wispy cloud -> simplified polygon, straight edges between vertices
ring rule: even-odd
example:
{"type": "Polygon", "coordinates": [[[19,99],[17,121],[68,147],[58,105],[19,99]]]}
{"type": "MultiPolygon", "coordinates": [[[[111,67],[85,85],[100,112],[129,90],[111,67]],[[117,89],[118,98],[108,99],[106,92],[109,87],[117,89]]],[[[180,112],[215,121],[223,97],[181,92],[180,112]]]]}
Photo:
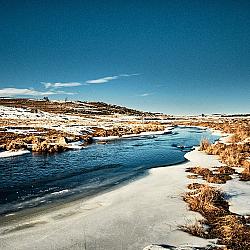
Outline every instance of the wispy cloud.
{"type": "Polygon", "coordinates": [[[152,95],[152,93],[143,93],[138,95],[138,96],[142,97],[146,97],[152,95]]]}
{"type": "Polygon", "coordinates": [[[47,88],[55,88],[68,87],[72,87],[81,86],[82,84],[83,83],[75,82],[53,82],[55,83],[47,82],[41,82],[47,90],[47,88]]]}
{"type": "Polygon", "coordinates": [[[62,91],[48,91],[42,92],[44,91],[38,91],[33,89],[29,89],[23,88],[25,89],[13,88],[3,88],[1,89],[0,90],[0,96],[6,97],[9,96],[11,97],[16,96],[45,96],[49,95],[66,94],[72,94],[74,93],[70,93],[62,91]]]}
{"type": "Polygon", "coordinates": [[[140,75],[141,74],[136,73],[134,74],[122,74],[113,76],[109,76],[97,79],[91,80],[87,80],[86,83],[91,84],[99,84],[106,83],[110,81],[115,80],[119,78],[126,77],[128,77],[140,75]]]}

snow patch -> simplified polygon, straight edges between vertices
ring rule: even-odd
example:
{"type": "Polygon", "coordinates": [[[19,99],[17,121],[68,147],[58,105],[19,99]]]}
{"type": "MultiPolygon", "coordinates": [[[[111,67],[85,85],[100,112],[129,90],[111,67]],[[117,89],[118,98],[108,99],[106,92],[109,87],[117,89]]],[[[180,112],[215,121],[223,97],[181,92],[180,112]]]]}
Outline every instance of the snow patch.
{"type": "Polygon", "coordinates": [[[0,158],[12,157],[21,155],[26,154],[31,152],[27,150],[19,150],[17,151],[6,151],[0,152],[0,158]]]}

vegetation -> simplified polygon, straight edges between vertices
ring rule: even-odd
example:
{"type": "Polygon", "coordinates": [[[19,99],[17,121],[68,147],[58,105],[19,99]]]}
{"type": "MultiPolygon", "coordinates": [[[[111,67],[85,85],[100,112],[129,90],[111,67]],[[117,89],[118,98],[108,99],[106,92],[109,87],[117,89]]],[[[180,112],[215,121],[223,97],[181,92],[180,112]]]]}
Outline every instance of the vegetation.
{"type": "Polygon", "coordinates": [[[139,116],[148,115],[153,115],[153,113],[148,112],[144,112],[116,105],[113,105],[101,102],[87,102],[79,101],[75,102],[71,101],[61,101],[56,102],[54,101],[50,101],[46,98],[39,100],[31,99],[17,98],[13,99],[9,98],[0,98],[0,105],[19,108],[28,108],[32,110],[39,110],[52,113],[60,114],[85,115],[111,115],[116,114],[135,115],[139,116]]]}
{"type": "Polygon", "coordinates": [[[234,214],[229,211],[229,206],[228,202],[224,199],[224,194],[219,190],[206,184],[195,183],[187,187],[192,190],[188,192],[184,195],[184,200],[188,203],[190,210],[195,211],[200,213],[204,216],[205,220],[201,221],[197,221],[192,225],[186,225],[180,228],[185,231],[193,235],[206,238],[218,238],[218,244],[227,245],[225,249],[240,250],[245,250],[250,249],[250,228],[246,221],[245,217],[234,214]]]}
{"type": "MultiPolygon", "coordinates": [[[[199,167],[195,167],[187,169],[186,172],[190,172],[196,175],[195,179],[198,176],[200,176],[205,180],[210,183],[214,183],[221,184],[233,178],[230,175],[235,172],[235,170],[231,168],[227,167],[223,168],[225,167],[223,166],[214,171],[208,169],[208,168],[204,168],[197,166],[199,167]]],[[[193,178],[191,177],[187,177],[191,179],[193,178]]]]}
{"type": "MultiPolygon", "coordinates": [[[[193,235],[205,238],[218,238],[218,244],[225,245],[220,249],[229,250],[245,250],[250,249],[250,234],[249,217],[245,216],[241,216],[230,212],[228,203],[225,198],[225,195],[218,189],[208,184],[192,183],[187,186],[190,191],[186,192],[183,198],[188,204],[190,210],[198,212],[204,216],[205,220],[195,222],[194,224],[182,226],[181,229],[193,235]]],[[[187,177],[193,179],[201,178],[208,183],[213,183],[222,184],[231,179],[231,175],[237,173],[233,167],[242,167],[245,169],[239,175],[241,181],[250,181],[250,145],[249,141],[250,131],[249,120],[239,119],[216,122],[193,122],[188,125],[195,125],[204,126],[232,134],[227,143],[218,142],[214,144],[209,143],[208,139],[203,139],[200,144],[200,149],[208,154],[218,155],[222,163],[227,164],[213,169],[203,168],[199,166],[185,170],[193,174],[187,177]]]]}

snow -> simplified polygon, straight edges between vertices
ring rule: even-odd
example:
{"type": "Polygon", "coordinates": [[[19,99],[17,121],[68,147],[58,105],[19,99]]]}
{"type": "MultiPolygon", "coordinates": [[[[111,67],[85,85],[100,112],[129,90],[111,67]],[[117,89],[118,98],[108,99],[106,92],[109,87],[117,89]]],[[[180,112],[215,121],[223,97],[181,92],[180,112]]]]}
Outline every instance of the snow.
{"type": "Polygon", "coordinates": [[[229,181],[225,184],[223,186],[223,191],[225,191],[228,197],[230,206],[230,211],[241,215],[249,215],[250,213],[250,183],[248,182],[241,181],[240,182],[238,178],[236,178],[229,181]]]}
{"type": "Polygon", "coordinates": [[[17,151],[6,151],[0,152],[0,158],[12,157],[21,155],[26,154],[31,152],[27,150],[19,150],[17,151]]]}
{"type": "MultiPolygon", "coordinates": [[[[240,181],[238,177],[236,178],[234,177],[233,179],[228,181],[224,184],[209,184],[215,186],[225,192],[230,206],[230,211],[242,215],[249,215],[250,209],[249,211],[250,205],[250,183],[248,182],[240,181]]],[[[219,160],[217,156],[212,155],[208,155],[203,152],[199,152],[197,147],[195,150],[186,154],[185,158],[195,164],[195,166],[199,166],[211,169],[215,167],[219,167],[223,165],[219,160]]],[[[241,172],[244,168],[235,168],[237,172],[241,172]]],[[[200,180],[194,180],[196,182],[200,180]]]]}
{"type": "Polygon", "coordinates": [[[122,137],[116,136],[109,136],[105,137],[93,137],[93,140],[96,141],[107,141],[120,139],[122,137]]]}
{"type": "Polygon", "coordinates": [[[185,125],[178,125],[178,127],[189,128],[197,128],[202,130],[206,130],[208,128],[203,126],[199,126],[185,125]]]}
{"type": "Polygon", "coordinates": [[[219,142],[222,143],[226,144],[230,144],[228,141],[233,134],[229,133],[225,133],[219,130],[211,129],[213,135],[220,136],[219,142]]]}
{"type": "Polygon", "coordinates": [[[141,178],[119,187],[110,191],[88,199],[82,199],[66,204],[53,210],[44,210],[40,213],[31,215],[22,221],[17,221],[6,225],[0,229],[0,233],[5,229],[14,231],[6,234],[0,234],[0,240],[4,250],[17,248],[26,250],[33,249],[55,249],[60,248],[71,249],[77,246],[81,246],[86,242],[88,249],[107,249],[111,250],[124,249],[142,249],[151,244],[166,244],[184,248],[195,246],[207,246],[215,241],[197,238],[178,230],[178,226],[193,222],[203,217],[199,214],[188,210],[186,204],[182,199],[182,194],[186,190],[186,186],[191,180],[186,177],[185,169],[196,165],[205,156],[196,150],[189,153],[189,158],[196,160],[173,166],[151,169],[146,177],[141,178]],[[27,228],[20,230],[14,230],[23,226],[27,228]],[[35,222],[37,226],[27,227],[27,225],[34,225],[35,222]]]}

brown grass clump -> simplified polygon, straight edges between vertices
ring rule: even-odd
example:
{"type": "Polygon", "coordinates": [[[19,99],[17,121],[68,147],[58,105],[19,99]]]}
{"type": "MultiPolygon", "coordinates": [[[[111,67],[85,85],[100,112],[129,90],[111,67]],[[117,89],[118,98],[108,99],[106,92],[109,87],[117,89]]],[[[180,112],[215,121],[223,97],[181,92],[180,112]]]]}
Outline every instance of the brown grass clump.
{"type": "Polygon", "coordinates": [[[206,177],[206,181],[210,183],[222,184],[226,183],[226,181],[231,179],[231,177],[227,175],[213,174],[211,175],[210,175],[206,177]]]}
{"type": "Polygon", "coordinates": [[[186,232],[194,236],[205,238],[209,238],[208,235],[209,237],[207,230],[206,232],[205,226],[203,222],[204,221],[198,221],[198,220],[193,224],[187,224],[183,226],[179,227],[182,231],[186,232]]]}
{"type": "Polygon", "coordinates": [[[185,193],[184,199],[189,205],[190,210],[198,212],[202,214],[206,220],[192,225],[186,225],[181,228],[182,230],[191,234],[197,236],[205,238],[218,238],[218,243],[221,244],[226,245],[225,249],[236,250],[250,250],[250,227],[247,223],[248,219],[243,216],[232,214],[229,210],[229,206],[227,202],[224,198],[222,193],[217,189],[204,184],[193,183],[187,186],[193,191],[185,193]],[[203,226],[207,224],[207,227],[203,226]]]}
{"type": "Polygon", "coordinates": [[[235,169],[232,168],[228,166],[222,166],[216,169],[216,171],[217,173],[222,174],[234,174],[236,172],[235,169]]]}
{"type": "MultiPolygon", "coordinates": [[[[217,189],[204,184],[193,183],[186,186],[191,190],[185,194],[184,199],[189,205],[190,210],[198,212],[202,214],[206,220],[207,227],[204,227],[204,222],[183,226],[182,230],[196,236],[199,236],[205,238],[218,238],[218,243],[226,246],[221,248],[216,246],[215,249],[232,250],[250,250],[250,220],[248,216],[241,216],[230,212],[228,202],[224,199],[224,195],[217,189]]],[[[250,123],[249,119],[229,119],[217,122],[192,122],[186,125],[195,125],[208,127],[233,134],[230,138],[227,144],[220,143],[210,144],[207,140],[203,140],[201,143],[200,149],[211,155],[218,155],[221,161],[227,165],[217,168],[212,171],[209,169],[198,167],[188,169],[185,171],[192,173],[196,176],[200,176],[208,182],[215,183],[224,183],[233,177],[229,176],[237,172],[231,167],[244,167],[244,170],[239,175],[242,181],[250,181],[250,143],[249,139],[250,133],[250,123]]]]}
{"type": "Polygon", "coordinates": [[[228,211],[228,203],[224,200],[223,195],[220,191],[213,187],[211,187],[205,184],[200,184],[196,190],[194,191],[187,192],[184,197],[184,201],[188,203],[190,210],[199,212],[206,217],[207,216],[214,217],[220,215],[220,216],[225,215],[226,211],[228,211]]]}
{"type": "MultiPolygon", "coordinates": [[[[242,162],[242,166],[246,168],[250,168],[250,160],[243,160],[242,162]]],[[[249,159],[250,159],[250,158],[249,157],[249,159]]]]}
{"type": "Polygon", "coordinates": [[[199,166],[191,168],[187,168],[186,171],[187,172],[191,172],[191,173],[199,175],[204,177],[208,175],[212,174],[212,171],[207,168],[203,168],[199,166]]]}
{"type": "Polygon", "coordinates": [[[206,150],[211,144],[209,140],[208,139],[205,139],[201,140],[200,144],[200,148],[198,148],[202,151],[206,150]]]}
{"type": "Polygon", "coordinates": [[[243,181],[250,181],[250,166],[246,167],[244,169],[240,174],[240,180],[243,181]]]}
{"type": "Polygon", "coordinates": [[[229,215],[231,214],[218,218],[216,223],[214,223],[211,232],[214,236],[219,237],[219,243],[227,245],[230,249],[234,249],[249,250],[250,248],[250,227],[246,225],[245,221],[240,216],[234,215],[229,215]]]}
{"type": "Polygon", "coordinates": [[[204,184],[195,183],[191,183],[193,184],[189,184],[188,183],[187,188],[192,190],[195,189],[201,188],[203,185],[204,184]]]}
{"type": "Polygon", "coordinates": [[[199,177],[196,175],[187,175],[187,178],[192,179],[197,179],[199,177]]]}
{"type": "MultiPolygon", "coordinates": [[[[199,167],[189,168],[185,171],[193,173],[197,175],[202,176],[203,179],[210,183],[213,183],[222,184],[231,179],[232,179],[231,176],[227,173],[214,173],[210,170],[208,168],[204,168],[197,166],[199,167]]],[[[221,171],[223,172],[221,168],[219,171],[221,171]]]]}
{"type": "Polygon", "coordinates": [[[229,138],[229,142],[234,143],[242,142],[242,141],[246,140],[249,136],[250,135],[249,132],[249,127],[248,129],[244,129],[242,130],[238,129],[238,131],[237,131],[229,138]]]}
{"type": "Polygon", "coordinates": [[[245,220],[247,224],[250,224],[250,215],[246,216],[245,215],[245,220]]]}
{"type": "Polygon", "coordinates": [[[233,134],[232,137],[231,135],[228,141],[228,142],[233,143],[237,143],[241,141],[241,136],[238,134],[233,134]]]}
{"type": "Polygon", "coordinates": [[[232,148],[226,148],[224,151],[219,154],[221,160],[228,165],[237,167],[241,165],[242,155],[239,151],[238,153],[237,150],[233,150],[232,148]]]}
{"type": "Polygon", "coordinates": [[[242,165],[246,158],[250,156],[250,142],[245,142],[247,143],[235,144],[227,144],[220,143],[212,144],[205,149],[205,153],[212,155],[218,155],[223,163],[224,163],[230,166],[234,166],[236,167],[242,165]]]}
{"type": "Polygon", "coordinates": [[[208,147],[207,147],[205,151],[207,154],[214,155],[218,155],[226,149],[226,145],[222,143],[215,143],[217,144],[212,144],[208,147]]]}

